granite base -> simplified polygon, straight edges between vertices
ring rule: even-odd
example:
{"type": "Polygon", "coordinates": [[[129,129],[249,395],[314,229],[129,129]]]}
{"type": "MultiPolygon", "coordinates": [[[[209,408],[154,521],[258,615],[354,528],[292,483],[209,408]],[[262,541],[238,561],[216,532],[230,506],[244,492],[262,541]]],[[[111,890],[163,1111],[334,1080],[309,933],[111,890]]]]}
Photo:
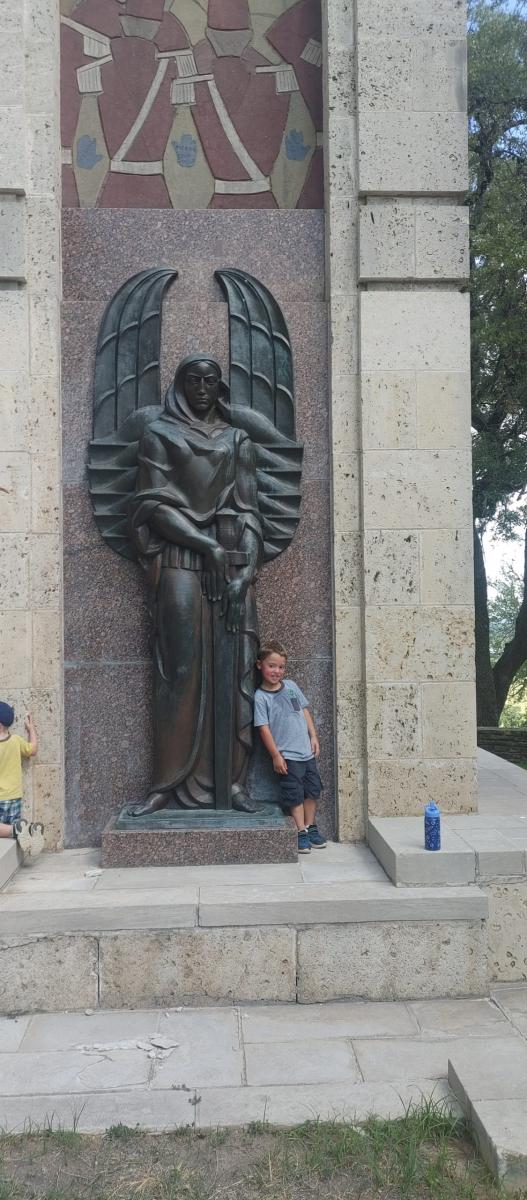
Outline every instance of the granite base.
{"type": "Polygon", "coordinates": [[[126,808],[108,823],[102,834],[102,866],[107,868],[144,866],[278,863],[297,862],[297,834],[293,821],[276,807],[253,815],[211,811],[196,814],[178,811],[163,811],[148,817],[134,818],[127,815],[126,808]]]}

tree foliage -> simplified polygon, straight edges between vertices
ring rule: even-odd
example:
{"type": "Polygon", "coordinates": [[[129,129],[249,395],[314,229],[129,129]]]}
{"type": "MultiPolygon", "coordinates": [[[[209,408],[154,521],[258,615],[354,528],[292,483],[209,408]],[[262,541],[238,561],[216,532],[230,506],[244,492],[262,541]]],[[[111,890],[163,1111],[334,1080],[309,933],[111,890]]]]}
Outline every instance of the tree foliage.
{"type": "Polygon", "coordinates": [[[469,107],[471,255],[472,413],[473,431],[476,600],[476,656],[478,691],[478,721],[483,724],[496,724],[512,680],[527,655],[527,597],[523,594],[512,638],[493,664],[490,657],[487,585],[480,537],[490,522],[495,522],[499,535],[508,538],[525,526],[527,517],[527,4],[521,0],[514,6],[504,0],[473,0],[469,5],[469,107]]]}

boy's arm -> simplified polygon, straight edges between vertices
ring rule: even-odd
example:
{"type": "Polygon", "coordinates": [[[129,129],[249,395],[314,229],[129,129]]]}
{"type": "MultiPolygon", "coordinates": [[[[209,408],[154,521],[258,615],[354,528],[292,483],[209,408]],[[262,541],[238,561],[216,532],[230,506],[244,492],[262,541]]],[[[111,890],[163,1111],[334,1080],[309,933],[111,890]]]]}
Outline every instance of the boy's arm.
{"type": "Polygon", "coordinates": [[[262,741],[266,749],[272,758],[274,770],[280,774],[287,774],[287,764],[283,756],[278,750],[270,729],[269,724],[265,724],[258,727],[262,741]]]}
{"type": "Polygon", "coordinates": [[[28,735],[28,741],[31,748],[32,757],[38,752],[38,739],[37,734],[33,720],[32,715],[28,714],[26,721],[26,728],[28,735]]]}
{"type": "Polygon", "coordinates": [[[311,713],[308,707],[303,709],[303,710],[307,725],[312,749],[314,757],[318,757],[320,753],[320,748],[318,738],[311,713]]]}

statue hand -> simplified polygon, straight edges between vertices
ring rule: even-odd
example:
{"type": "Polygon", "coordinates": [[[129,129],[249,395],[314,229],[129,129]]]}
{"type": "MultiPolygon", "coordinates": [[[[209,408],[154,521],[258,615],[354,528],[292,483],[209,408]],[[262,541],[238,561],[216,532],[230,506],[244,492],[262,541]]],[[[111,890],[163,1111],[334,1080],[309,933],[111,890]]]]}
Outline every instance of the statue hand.
{"type": "Polygon", "coordinates": [[[210,601],[216,601],[221,599],[224,593],[226,584],[227,559],[225,550],[217,542],[204,554],[204,569],[202,577],[202,587],[205,594],[210,601]]]}
{"type": "Polygon", "coordinates": [[[223,594],[221,612],[226,618],[226,626],[228,631],[233,632],[238,632],[241,626],[244,608],[244,603],[248,588],[248,581],[242,578],[238,578],[229,582],[223,594]]]}

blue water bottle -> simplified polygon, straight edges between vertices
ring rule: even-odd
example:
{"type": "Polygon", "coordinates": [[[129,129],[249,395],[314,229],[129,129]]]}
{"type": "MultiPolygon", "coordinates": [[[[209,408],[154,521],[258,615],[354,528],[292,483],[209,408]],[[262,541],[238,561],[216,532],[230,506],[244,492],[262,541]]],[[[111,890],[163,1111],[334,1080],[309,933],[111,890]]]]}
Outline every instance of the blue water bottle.
{"type": "Polygon", "coordinates": [[[434,802],[430,802],[425,809],[425,816],[424,820],[425,830],[425,850],[436,851],[441,849],[440,810],[434,802]]]}

